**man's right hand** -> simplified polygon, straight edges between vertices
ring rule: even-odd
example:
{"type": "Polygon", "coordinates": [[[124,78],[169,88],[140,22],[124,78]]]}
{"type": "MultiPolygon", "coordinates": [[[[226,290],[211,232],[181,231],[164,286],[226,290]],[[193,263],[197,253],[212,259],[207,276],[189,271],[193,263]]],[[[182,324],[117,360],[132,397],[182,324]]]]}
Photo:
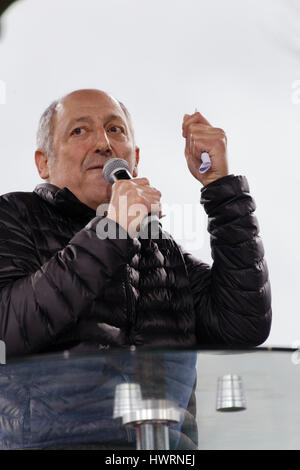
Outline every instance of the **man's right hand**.
{"type": "Polygon", "coordinates": [[[136,179],[124,180],[117,180],[112,186],[112,193],[110,202],[107,213],[108,218],[116,222],[124,228],[132,238],[136,237],[140,229],[140,225],[145,216],[146,216],[150,213],[157,213],[157,215],[161,216],[161,205],[160,201],[161,195],[160,191],[150,186],[149,180],[146,178],[134,178],[136,179]]]}

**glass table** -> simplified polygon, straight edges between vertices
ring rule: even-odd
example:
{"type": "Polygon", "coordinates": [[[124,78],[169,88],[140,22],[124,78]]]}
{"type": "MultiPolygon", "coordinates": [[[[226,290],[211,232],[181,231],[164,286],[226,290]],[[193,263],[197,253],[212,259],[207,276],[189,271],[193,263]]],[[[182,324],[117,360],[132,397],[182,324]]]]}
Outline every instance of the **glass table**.
{"type": "Polygon", "coordinates": [[[0,449],[168,449],[172,450],[287,449],[300,449],[300,412],[298,401],[300,390],[300,357],[296,350],[273,347],[238,350],[171,350],[131,349],[76,352],[68,351],[9,360],[5,365],[0,365],[0,449]]]}

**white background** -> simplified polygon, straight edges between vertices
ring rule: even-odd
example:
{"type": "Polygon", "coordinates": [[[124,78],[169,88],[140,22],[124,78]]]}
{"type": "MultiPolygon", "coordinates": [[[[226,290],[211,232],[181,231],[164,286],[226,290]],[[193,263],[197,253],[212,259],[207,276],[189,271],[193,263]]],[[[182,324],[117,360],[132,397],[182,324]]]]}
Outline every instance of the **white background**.
{"type": "Polygon", "coordinates": [[[209,239],[206,229],[207,219],[199,203],[201,185],[189,174],[185,161],[181,126],[183,115],[198,108],[212,124],[225,130],[228,138],[230,172],[247,176],[254,197],[272,283],[273,307],[273,327],[266,344],[276,346],[291,346],[294,341],[300,340],[299,279],[300,256],[298,246],[299,227],[300,117],[300,70],[300,0],[58,0],[22,0],[12,6],[3,17],[0,44],[0,78],[6,85],[5,105],[0,82],[0,194],[15,191],[30,191],[41,182],[34,164],[35,135],[39,116],[52,100],[77,88],[98,88],[108,92],[125,103],[132,115],[138,143],[141,149],[140,176],[147,176],[152,184],[162,192],[167,214],[164,224],[183,245],[205,261],[211,263],[209,239]],[[176,217],[181,222],[174,225],[171,204],[188,204],[194,204],[189,220],[176,217]]]}

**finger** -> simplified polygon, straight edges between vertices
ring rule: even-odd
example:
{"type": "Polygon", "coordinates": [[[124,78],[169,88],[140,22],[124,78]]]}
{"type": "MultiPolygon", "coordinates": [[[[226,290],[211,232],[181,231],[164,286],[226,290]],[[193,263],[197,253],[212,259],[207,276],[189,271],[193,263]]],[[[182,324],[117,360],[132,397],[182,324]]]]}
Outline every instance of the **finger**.
{"type": "Polygon", "coordinates": [[[197,147],[197,149],[202,148],[202,151],[207,151],[208,153],[213,152],[213,153],[222,146],[222,147],[226,147],[226,142],[227,142],[225,134],[213,133],[212,134],[205,132],[207,133],[193,133],[192,135],[194,148],[197,147]]]}
{"type": "Polygon", "coordinates": [[[222,137],[223,134],[218,129],[201,124],[197,123],[191,123],[188,127],[186,132],[188,136],[188,134],[192,134],[194,138],[195,139],[203,137],[207,137],[211,139],[215,137],[216,138],[222,137]]]}
{"type": "Polygon", "coordinates": [[[142,190],[148,193],[149,192],[161,195],[161,193],[158,189],[147,184],[148,185],[142,185],[142,190]]]}
{"type": "Polygon", "coordinates": [[[196,114],[196,112],[190,115],[188,114],[184,114],[183,121],[184,122],[188,119],[192,117],[196,114]]]}
{"type": "Polygon", "coordinates": [[[184,124],[187,120],[188,119],[194,117],[198,117],[204,125],[205,124],[211,126],[211,125],[207,119],[197,110],[192,114],[191,115],[187,114],[184,114],[183,121],[184,124]]]}
{"type": "Polygon", "coordinates": [[[189,133],[188,134],[186,140],[186,149],[189,155],[191,155],[193,154],[194,146],[194,138],[193,134],[189,133]]]}
{"type": "Polygon", "coordinates": [[[189,158],[196,158],[200,163],[201,165],[201,158],[202,152],[205,152],[210,153],[211,149],[211,140],[212,139],[201,136],[201,138],[198,137],[193,134],[189,133],[186,140],[186,157],[189,158]]]}
{"type": "Polygon", "coordinates": [[[217,136],[224,135],[225,133],[223,129],[219,128],[212,127],[207,125],[192,122],[189,126],[188,128],[190,132],[191,132],[195,135],[198,133],[196,132],[202,133],[202,131],[205,131],[205,133],[214,134],[217,136]]]}
{"type": "Polygon", "coordinates": [[[162,213],[162,204],[159,202],[154,203],[152,202],[150,206],[150,211],[153,213],[162,213]]]}
{"type": "Polygon", "coordinates": [[[147,198],[149,200],[151,200],[155,202],[159,202],[161,200],[161,196],[160,193],[159,193],[155,191],[155,192],[148,193],[144,193],[143,196],[147,198]]]}
{"type": "Polygon", "coordinates": [[[183,123],[182,128],[183,132],[185,132],[191,125],[195,124],[202,125],[206,128],[214,128],[207,122],[203,122],[203,120],[197,115],[193,115],[185,120],[183,123]]]}
{"type": "Polygon", "coordinates": [[[190,133],[188,136],[188,144],[190,156],[192,154],[193,150],[193,135],[190,133]]]}
{"type": "Polygon", "coordinates": [[[218,133],[214,132],[213,128],[211,128],[207,126],[202,124],[192,123],[186,130],[186,138],[188,138],[188,135],[191,134],[193,135],[193,139],[206,138],[211,138],[209,139],[218,138],[218,133]]]}
{"type": "Polygon", "coordinates": [[[185,114],[183,118],[183,122],[186,122],[184,121],[190,117],[192,116],[188,114],[185,114]]]}
{"type": "Polygon", "coordinates": [[[182,127],[183,128],[195,114],[195,113],[190,115],[189,114],[185,114],[183,118],[182,127]]]}
{"type": "Polygon", "coordinates": [[[150,183],[148,179],[144,177],[142,178],[134,178],[134,182],[139,185],[145,185],[150,186],[150,183]]]}
{"type": "Polygon", "coordinates": [[[209,153],[211,157],[211,155],[210,142],[208,141],[202,140],[200,141],[195,141],[194,143],[193,150],[193,154],[191,154],[195,157],[201,158],[202,153],[205,152],[209,153]]]}
{"type": "Polygon", "coordinates": [[[182,131],[183,137],[185,137],[186,139],[188,129],[191,124],[195,123],[202,124],[211,128],[212,127],[210,123],[198,112],[193,115],[187,118],[186,119],[183,123],[182,126],[182,131]]]}
{"type": "Polygon", "coordinates": [[[145,203],[146,203],[150,202],[148,201],[159,202],[161,198],[161,193],[155,189],[146,187],[144,185],[143,189],[138,189],[138,197],[145,201],[145,203]]]}
{"type": "Polygon", "coordinates": [[[201,123],[206,125],[211,126],[211,125],[207,119],[198,111],[194,114],[201,120],[201,123]]]}

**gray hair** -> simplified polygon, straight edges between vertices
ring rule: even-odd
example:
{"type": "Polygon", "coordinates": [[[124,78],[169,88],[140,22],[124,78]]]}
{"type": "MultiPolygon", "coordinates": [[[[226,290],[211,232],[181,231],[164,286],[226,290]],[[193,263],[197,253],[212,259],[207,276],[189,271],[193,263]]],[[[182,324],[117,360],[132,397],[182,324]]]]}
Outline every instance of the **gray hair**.
{"type": "MultiPolygon", "coordinates": [[[[54,133],[54,121],[57,108],[58,104],[61,102],[62,98],[52,102],[46,109],[41,116],[39,122],[36,141],[38,148],[43,150],[49,159],[54,159],[53,141],[54,133]]],[[[131,133],[135,147],[135,141],[134,130],[131,116],[129,112],[123,103],[117,100],[116,100],[120,106],[125,115],[129,129],[131,133]]]]}
{"type": "Polygon", "coordinates": [[[37,134],[37,147],[45,152],[48,158],[54,158],[53,146],[54,126],[54,119],[56,111],[57,105],[59,104],[59,100],[55,100],[49,105],[43,113],[39,121],[38,129],[37,134]]]}

